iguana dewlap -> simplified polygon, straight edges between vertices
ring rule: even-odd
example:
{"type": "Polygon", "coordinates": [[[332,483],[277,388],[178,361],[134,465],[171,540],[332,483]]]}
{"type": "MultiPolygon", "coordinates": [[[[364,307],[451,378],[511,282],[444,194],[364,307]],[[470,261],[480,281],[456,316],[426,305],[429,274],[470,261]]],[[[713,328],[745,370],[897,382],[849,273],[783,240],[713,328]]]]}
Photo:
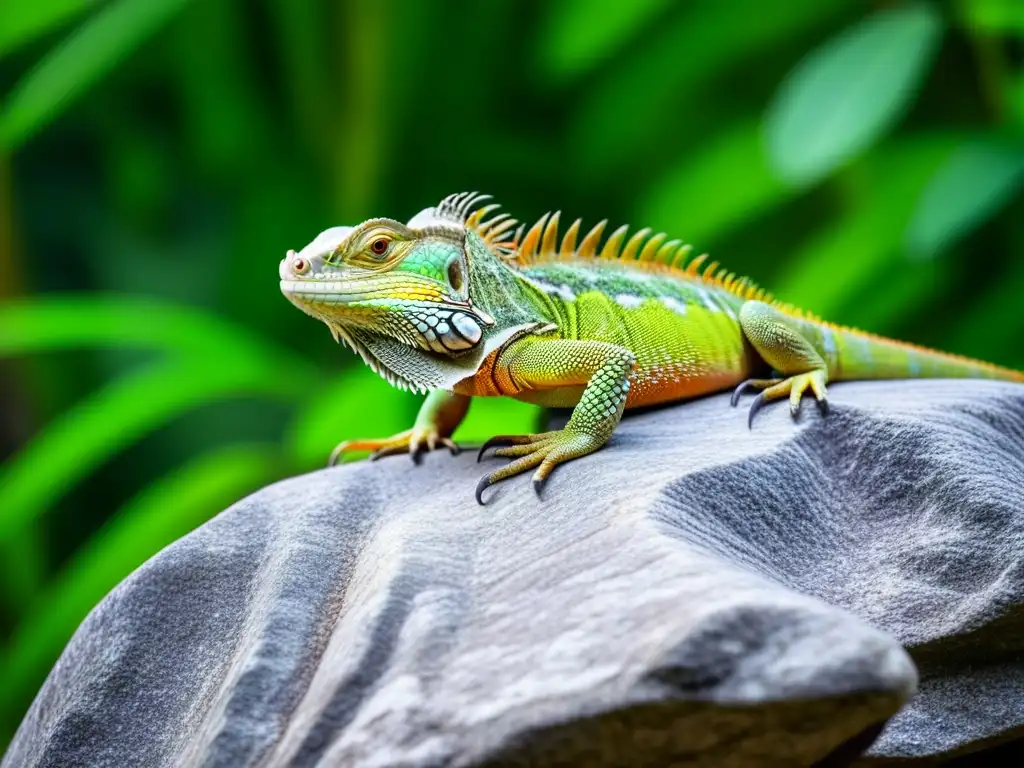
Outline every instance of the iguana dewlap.
{"type": "Polygon", "coordinates": [[[450,437],[465,415],[473,396],[507,396],[547,406],[574,407],[565,429],[533,435],[498,436],[484,444],[512,462],[480,480],[476,499],[491,484],[536,467],[534,483],[537,490],[556,465],[598,450],[610,437],[626,408],[681,400],[734,388],[733,405],[744,389],[760,390],[749,411],[748,423],[764,403],[788,397],[794,417],[808,391],[827,412],[827,381],[919,377],[977,377],[1024,381],[1019,372],[837,326],[776,301],[748,280],[736,277],[680,242],[643,228],[630,236],[623,226],[604,238],[604,221],[582,236],[578,219],[560,237],[558,213],[544,216],[527,231],[476,193],[452,195],[403,224],[385,217],[325,231],[299,252],[290,251],[279,267],[282,293],[304,312],[324,322],[335,337],[351,346],[370,367],[396,386],[429,393],[412,428],[387,439],[346,441],[337,447],[330,461],[347,451],[374,450],[374,457],[407,452],[414,456],[440,445],[457,450],[450,437]]]}

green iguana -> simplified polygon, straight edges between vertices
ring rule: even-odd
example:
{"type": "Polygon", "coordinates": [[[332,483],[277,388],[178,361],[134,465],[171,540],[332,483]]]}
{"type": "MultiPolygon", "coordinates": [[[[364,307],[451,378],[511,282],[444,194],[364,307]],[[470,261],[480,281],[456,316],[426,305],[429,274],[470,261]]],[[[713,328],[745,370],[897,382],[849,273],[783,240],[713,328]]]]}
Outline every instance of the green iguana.
{"type": "Polygon", "coordinates": [[[335,337],[352,347],[373,370],[398,387],[429,393],[412,428],[387,439],[343,441],[331,455],[331,464],[346,451],[374,450],[373,458],[408,451],[416,461],[421,452],[441,446],[458,451],[451,438],[475,396],[507,396],[545,406],[574,408],[565,428],[533,435],[498,435],[484,444],[512,462],[482,478],[475,493],[479,503],[487,486],[536,467],[533,481],[537,492],[555,466],[597,450],[609,440],[625,409],[681,400],[733,388],[733,406],[745,390],[760,390],[749,410],[748,425],[763,404],[787,397],[795,417],[805,393],[813,395],[822,413],[827,413],[826,383],[839,380],[926,377],[977,377],[1024,381],[1023,374],[981,362],[922,348],[828,323],[774,299],[746,279],[736,277],[680,241],[644,228],[627,238],[627,227],[616,229],[602,242],[605,220],[580,237],[581,221],[574,221],[559,240],[559,212],[544,216],[527,230],[476,192],[452,195],[404,223],[384,217],[326,230],[299,252],[289,251],[279,267],[281,292],[300,309],[325,323],[335,337]]]}

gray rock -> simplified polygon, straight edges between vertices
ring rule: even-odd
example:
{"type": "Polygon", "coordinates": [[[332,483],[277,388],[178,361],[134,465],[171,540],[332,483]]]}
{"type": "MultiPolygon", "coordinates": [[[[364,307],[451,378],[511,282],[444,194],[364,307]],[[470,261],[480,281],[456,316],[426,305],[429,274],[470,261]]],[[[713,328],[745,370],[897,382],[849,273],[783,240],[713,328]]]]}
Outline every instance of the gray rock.
{"type": "Polygon", "coordinates": [[[964,755],[1006,741],[1024,730],[1024,387],[986,382],[835,384],[827,419],[808,408],[795,426],[784,406],[767,409],[748,432],[744,416],[720,396],[628,418],[604,451],[556,470],[540,502],[524,476],[490,491],[486,509],[473,502],[475,479],[500,461],[437,453],[416,468],[402,458],[317,472],[260,490],[161,553],[127,579],[90,614],[49,676],[2,764],[4,768],[31,766],[245,766],[626,765],[759,766],[846,765],[872,743],[864,764],[964,755]]]}

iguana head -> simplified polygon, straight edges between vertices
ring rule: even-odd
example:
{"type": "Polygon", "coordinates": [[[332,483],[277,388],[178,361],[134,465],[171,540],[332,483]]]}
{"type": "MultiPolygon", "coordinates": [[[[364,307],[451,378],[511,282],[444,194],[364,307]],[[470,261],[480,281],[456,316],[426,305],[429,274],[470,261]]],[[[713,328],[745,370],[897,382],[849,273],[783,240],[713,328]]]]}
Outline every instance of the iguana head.
{"type": "Polygon", "coordinates": [[[279,265],[280,287],[286,297],[307,314],[324,322],[335,336],[358,352],[367,364],[393,384],[413,389],[446,388],[476,371],[484,357],[519,329],[542,320],[531,307],[516,307],[517,297],[507,295],[508,286],[517,283],[512,270],[501,258],[499,237],[516,223],[506,217],[489,228],[479,226],[480,212],[473,209],[485,198],[471,193],[448,197],[436,207],[422,211],[405,224],[389,218],[373,218],[353,227],[335,227],[324,231],[300,251],[289,251],[279,265]]]}

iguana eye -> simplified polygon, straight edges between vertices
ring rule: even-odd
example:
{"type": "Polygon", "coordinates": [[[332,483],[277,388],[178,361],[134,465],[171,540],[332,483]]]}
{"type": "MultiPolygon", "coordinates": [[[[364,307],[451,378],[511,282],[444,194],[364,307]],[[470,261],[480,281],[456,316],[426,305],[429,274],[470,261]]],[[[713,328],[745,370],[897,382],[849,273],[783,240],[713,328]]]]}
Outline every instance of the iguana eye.
{"type": "Polygon", "coordinates": [[[452,261],[447,270],[449,283],[454,290],[461,291],[463,286],[463,277],[461,267],[457,261],[452,261]]]}
{"type": "Polygon", "coordinates": [[[390,246],[390,241],[386,238],[377,238],[371,242],[370,249],[373,254],[378,256],[382,256],[386,254],[390,246]]]}
{"type": "Polygon", "coordinates": [[[300,257],[298,257],[292,260],[292,268],[295,273],[301,275],[307,273],[310,268],[310,263],[306,260],[300,257]]]}

